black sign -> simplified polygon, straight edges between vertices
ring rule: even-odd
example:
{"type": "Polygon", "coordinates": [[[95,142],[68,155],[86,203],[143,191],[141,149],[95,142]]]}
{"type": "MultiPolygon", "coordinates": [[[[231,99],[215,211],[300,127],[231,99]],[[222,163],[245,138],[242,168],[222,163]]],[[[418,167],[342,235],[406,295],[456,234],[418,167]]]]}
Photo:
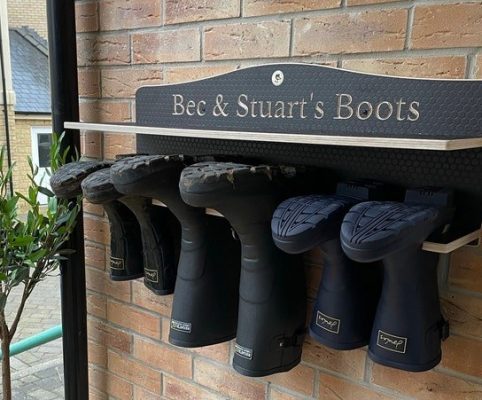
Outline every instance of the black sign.
{"type": "Polygon", "coordinates": [[[136,120],[138,125],[148,126],[221,131],[271,132],[276,133],[395,137],[437,138],[444,139],[482,137],[482,80],[436,80],[389,77],[351,72],[322,66],[303,64],[273,64],[242,69],[222,75],[189,83],[144,87],[138,90],[136,96],[136,120]]]}

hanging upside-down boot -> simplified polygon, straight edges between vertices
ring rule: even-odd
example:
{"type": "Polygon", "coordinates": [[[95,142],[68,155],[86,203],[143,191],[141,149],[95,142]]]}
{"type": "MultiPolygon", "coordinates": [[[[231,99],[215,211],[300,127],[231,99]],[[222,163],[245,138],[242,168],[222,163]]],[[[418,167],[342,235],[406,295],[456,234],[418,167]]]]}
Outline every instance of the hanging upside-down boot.
{"type": "Polygon", "coordinates": [[[123,195],[118,192],[113,186],[110,175],[110,168],[104,168],[93,173],[86,178],[82,183],[82,191],[85,199],[91,203],[102,205],[108,217],[110,229],[111,244],[110,269],[110,276],[112,280],[118,281],[135,279],[143,276],[142,249],[141,233],[139,224],[134,214],[123,204],[119,200],[123,195]]]}
{"type": "Polygon", "coordinates": [[[144,196],[154,198],[164,203],[180,222],[182,230],[181,247],[172,309],[169,341],[175,345],[185,347],[194,347],[210,345],[232,339],[236,334],[240,264],[240,245],[232,236],[229,223],[223,219],[206,215],[204,209],[189,206],[181,198],[179,191],[179,179],[182,171],[186,165],[193,162],[192,157],[178,156],[164,156],[155,155],[136,157],[126,161],[131,168],[125,169],[123,174],[116,177],[117,185],[121,188],[120,181],[131,183],[136,175],[139,179],[137,184],[143,188],[139,192],[144,196]]]}
{"type": "Polygon", "coordinates": [[[296,257],[285,255],[278,250],[272,241],[270,225],[272,214],[278,202],[278,183],[287,181],[279,168],[263,166],[259,167],[233,163],[206,162],[192,165],[183,170],[179,184],[181,195],[184,201],[192,206],[213,208],[221,213],[233,227],[241,243],[241,276],[239,288],[239,301],[238,322],[233,367],[240,373],[250,376],[263,376],[291,369],[300,362],[306,314],[304,275],[296,257]]]}
{"type": "Polygon", "coordinates": [[[95,161],[79,161],[66,164],[59,168],[50,178],[50,183],[52,190],[58,198],[72,198],[78,195],[82,194],[81,184],[84,179],[92,173],[96,171],[110,166],[111,162],[95,161]]]}
{"type": "Polygon", "coordinates": [[[157,183],[150,180],[149,171],[143,170],[136,171],[137,157],[126,157],[115,162],[110,169],[112,183],[117,191],[125,195],[118,200],[132,211],[139,223],[141,232],[144,270],[144,283],[147,288],[159,295],[167,295],[173,293],[175,284],[178,256],[178,252],[175,248],[179,246],[180,238],[180,230],[178,222],[167,208],[153,205],[152,200],[148,193],[150,188],[157,183]]]}
{"type": "Polygon", "coordinates": [[[339,184],[336,195],[312,195],[295,197],[284,201],[277,207],[272,220],[272,233],[275,244],[282,250],[290,254],[299,254],[319,246],[324,255],[323,273],[319,288],[310,326],[310,335],[323,344],[333,348],[343,350],[356,348],[368,344],[381,287],[381,269],[379,263],[369,265],[357,264],[344,255],[339,240],[341,224],[344,216],[353,205],[361,201],[379,197],[379,185],[373,183],[351,182],[339,184]]]}
{"type": "Polygon", "coordinates": [[[448,336],[448,325],[442,316],[440,308],[437,279],[437,269],[438,255],[422,249],[422,244],[431,233],[443,229],[450,220],[452,213],[452,195],[449,191],[429,189],[408,190],[404,203],[390,202],[366,202],[355,205],[346,215],[342,224],[341,235],[342,248],[350,258],[359,262],[370,262],[383,259],[384,271],[384,281],[372,331],[368,354],[377,363],[408,371],[423,371],[433,368],[441,360],[441,341],[448,336]]]}

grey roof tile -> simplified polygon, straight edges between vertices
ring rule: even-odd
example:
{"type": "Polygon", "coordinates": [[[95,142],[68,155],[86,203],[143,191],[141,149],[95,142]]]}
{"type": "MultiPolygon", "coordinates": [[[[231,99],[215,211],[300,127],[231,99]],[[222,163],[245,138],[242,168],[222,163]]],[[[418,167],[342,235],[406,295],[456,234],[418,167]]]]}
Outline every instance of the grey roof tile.
{"type": "Polygon", "coordinates": [[[16,100],[15,111],[27,113],[51,113],[49,74],[48,53],[47,42],[32,29],[27,27],[10,29],[10,42],[13,86],[16,94],[16,100]]]}

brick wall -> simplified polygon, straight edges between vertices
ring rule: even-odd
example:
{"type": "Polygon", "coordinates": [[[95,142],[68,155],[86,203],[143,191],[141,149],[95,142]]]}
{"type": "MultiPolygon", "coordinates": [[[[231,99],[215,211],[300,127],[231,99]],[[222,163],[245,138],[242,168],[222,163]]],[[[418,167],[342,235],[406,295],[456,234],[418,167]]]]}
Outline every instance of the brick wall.
{"type": "MultiPolygon", "coordinates": [[[[482,78],[482,5],[481,1],[295,0],[288,1],[248,0],[101,0],[77,2],[78,53],[82,119],[97,121],[130,121],[134,113],[133,95],[138,86],[195,79],[255,64],[278,61],[293,61],[325,64],[361,71],[404,76],[456,78],[482,78]]],[[[401,399],[473,400],[482,398],[482,250],[466,247],[450,256],[450,273],[441,288],[445,313],[451,323],[452,335],[443,345],[443,362],[431,372],[409,373],[379,366],[368,358],[365,349],[343,352],[331,350],[308,338],[304,344],[303,363],[290,372],[261,379],[247,378],[235,373],[229,365],[233,351],[232,342],[190,351],[170,346],[167,340],[172,296],[157,297],[145,289],[141,281],[112,283],[105,268],[108,255],[108,225],[101,207],[87,204],[85,219],[91,399],[269,399],[273,400],[322,399],[362,400],[401,399]]],[[[113,159],[114,154],[136,150],[133,136],[100,135],[87,132],[83,138],[84,153],[113,159]]],[[[314,298],[321,274],[322,255],[312,254],[307,257],[308,297],[314,298]]]]}
{"type": "Polygon", "coordinates": [[[36,32],[46,39],[47,37],[47,26],[46,5],[46,1],[40,0],[7,0],[9,27],[15,27],[28,26],[36,30],[36,32]]]}
{"type": "MultiPolygon", "coordinates": [[[[14,175],[13,176],[14,190],[23,194],[27,193],[30,182],[28,176],[30,173],[30,168],[28,164],[28,156],[32,157],[32,127],[51,127],[51,117],[44,117],[32,116],[26,118],[17,114],[15,120],[15,128],[11,130],[11,135],[10,139],[12,159],[15,163],[14,175]]],[[[21,204],[21,210],[25,209],[21,202],[21,204]]]]}

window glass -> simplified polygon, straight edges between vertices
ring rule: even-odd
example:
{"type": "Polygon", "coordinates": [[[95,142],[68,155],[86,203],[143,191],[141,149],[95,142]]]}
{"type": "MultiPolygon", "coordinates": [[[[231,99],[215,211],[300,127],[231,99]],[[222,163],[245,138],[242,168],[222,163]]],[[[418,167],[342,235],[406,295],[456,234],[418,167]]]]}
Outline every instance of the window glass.
{"type": "Polygon", "coordinates": [[[46,168],[50,167],[50,149],[52,138],[50,133],[38,133],[38,143],[39,165],[40,168],[46,168]]]}

